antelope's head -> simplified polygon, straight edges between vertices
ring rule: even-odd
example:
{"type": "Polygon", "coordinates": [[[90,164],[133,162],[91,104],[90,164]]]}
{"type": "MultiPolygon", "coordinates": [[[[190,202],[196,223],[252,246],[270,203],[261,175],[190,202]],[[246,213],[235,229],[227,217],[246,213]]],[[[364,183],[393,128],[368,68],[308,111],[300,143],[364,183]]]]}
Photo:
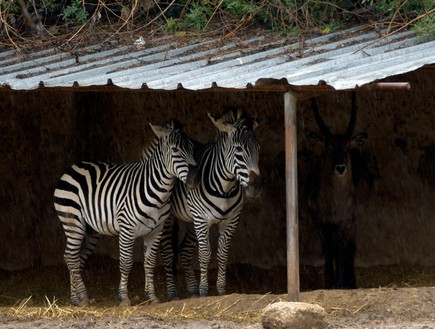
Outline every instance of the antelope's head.
{"type": "Polygon", "coordinates": [[[367,133],[363,132],[352,137],[355,128],[357,116],[356,96],[354,91],[352,97],[351,113],[348,126],[344,134],[332,134],[322,119],[319,112],[317,102],[315,97],[312,98],[312,107],[316,122],[320,130],[324,137],[325,147],[326,148],[325,152],[326,156],[331,164],[331,169],[336,176],[342,176],[351,171],[351,164],[349,151],[353,148],[362,146],[364,144],[368,137],[367,133]]]}

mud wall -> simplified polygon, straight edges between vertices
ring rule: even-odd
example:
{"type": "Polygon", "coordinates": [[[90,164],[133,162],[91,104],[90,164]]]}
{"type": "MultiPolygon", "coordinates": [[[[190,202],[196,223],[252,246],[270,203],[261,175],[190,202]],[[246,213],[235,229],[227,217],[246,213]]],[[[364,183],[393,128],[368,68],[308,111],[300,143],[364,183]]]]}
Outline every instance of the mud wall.
{"type": "MultiPolygon", "coordinates": [[[[247,201],[240,223],[232,244],[230,263],[248,263],[265,268],[286,264],[284,149],[283,98],[281,93],[209,93],[205,92],[145,93],[112,92],[76,93],[64,91],[59,92],[0,92],[0,125],[2,133],[0,137],[0,251],[0,268],[12,270],[37,265],[49,265],[63,262],[64,235],[53,209],[52,194],[56,183],[66,167],[79,160],[108,160],[124,162],[139,160],[142,149],[153,136],[147,122],[161,124],[175,117],[185,124],[191,137],[203,142],[211,140],[213,127],[206,114],[210,112],[218,114],[228,106],[237,105],[262,119],[256,133],[261,145],[261,167],[265,185],[260,199],[247,201]]],[[[435,78],[431,71],[418,71],[414,73],[388,79],[392,81],[410,81],[412,86],[412,91],[385,91],[358,93],[359,113],[355,132],[366,131],[370,137],[364,148],[373,155],[378,165],[379,175],[371,188],[361,191],[357,208],[358,234],[356,263],[361,267],[383,264],[406,264],[435,265],[435,234],[433,197],[435,186],[435,78]]],[[[307,137],[310,132],[318,132],[308,102],[303,100],[298,107],[298,148],[300,199],[300,243],[301,263],[321,265],[320,243],[305,209],[304,188],[308,156],[320,152],[322,145],[311,142],[307,137]]],[[[350,104],[350,93],[332,93],[319,97],[318,101],[325,121],[332,131],[346,129],[350,104]]],[[[97,253],[114,257],[118,255],[116,239],[108,238],[101,241],[97,253]]],[[[135,259],[139,261],[143,258],[140,242],[135,245],[135,259]]]]}

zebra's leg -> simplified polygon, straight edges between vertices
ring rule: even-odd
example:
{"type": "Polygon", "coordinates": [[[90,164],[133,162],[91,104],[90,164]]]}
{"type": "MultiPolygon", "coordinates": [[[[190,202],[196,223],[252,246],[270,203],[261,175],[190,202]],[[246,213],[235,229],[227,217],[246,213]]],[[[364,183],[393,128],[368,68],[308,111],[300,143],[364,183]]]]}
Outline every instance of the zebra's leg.
{"type": "Polygon", "coordinates": [[[145,282],[145,295],[148,300],[152,303],[158,303],[159,301],[155,294],[154,278],[154,274],[157,257],[158,252],[160,244],[160,239],[162,234],[162,230],[159,233],[151,237],[144,238],[144,260],[145,282]]]}
{"type": "Polygon", "coordinates": [[[82,244],[86,234],[85,225],[83,225],[77,217],[73,221],[71,217],[66,216],[60,218],[66,234],[66,248],[64,254],[64,258],[68,268],[70,275],[71,296],[70,299],[72,304],[78,306],[85,306],[89,304],[89,300],[86,289],[81,274],[81,258],[80,256],[82,244]]]}
{"type": "Polygon", "coordinates": [[[230,243],[233,236],[238,223],[238,216],[230,223],[222,222],[219,225],[219,234],[217,255],[218,269],[217,281],[216,285],[217,291],[219,295],[226,295],[226,272],[227,262],[229,251],[230,243]]]}
{"type": "Polygon", "coordinates": [[[82,244],[82,246],[80,256],[80,267],[82,271],[84,267],[87,260],[90,255],[92,255],[96,247],[96,245],[98,241],[101,236],[101,234],[93,230],[89,229],[89,231],[86,235],[84,240],[84,244],[82,244]]]}
{"type": "Polygon", "coordinates": [[[118,296],[120,300],[119,306],[130,306],[130,301],[128,297],[128,277],[133,265],[133,254],[134,236],[133,232],[121,227],[119,237],[119,251],[120,255],[119,264],[121,276],[119,288],[118,292],[118,296]]]}
{"type": "MultiPolygon", "coordinates": [[[[165,221],[162,233],[161,242],[161,246],[160,253],[164,267],[166,275],[167,294],[169,300],[177,298],[177,294],[174,276],[174,241],[173,235],[178,233],[173,231],[173,229],[176,224],[175,219],[170,217],[165,221]]],[[[146,254],[144,257],[145,261],[147,259],[146,254]]],[[[144,251],[145,249],[145,241],[144,239],[144,251]]]]}
{"type": "Polygon", "coordinates": [[[208,296],[208,267],[210,262],[211,256],[210,244],[209,237],[209,230],[210,228],[207,221],[203,221],[200,219],[194,218],[194,225],[198,243],[198,255],[200,266],[200,276],[199,293],[201,297],[208,296]]]}
{"type": "Polygon", "coordinates": [[[198,284],[193,268],[193,256],[196,250],[197,246],[197,240],[195,232],[193,225],[189,223],[190,224],[186,224],[186,232],[185,237],[180,247],[180,257],[181,263],[183,267],[186,282],[186,286],[190,296],[199,296],[198,284]]]}

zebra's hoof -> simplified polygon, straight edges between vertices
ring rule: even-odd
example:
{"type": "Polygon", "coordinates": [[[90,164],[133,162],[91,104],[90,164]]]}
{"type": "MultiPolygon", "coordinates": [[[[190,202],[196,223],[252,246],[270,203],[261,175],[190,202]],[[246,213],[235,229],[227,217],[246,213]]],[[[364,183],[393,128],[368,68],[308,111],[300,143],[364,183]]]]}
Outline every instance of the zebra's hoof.
{"type": "Polygon", "coordinates": [[[175,293],[168,293],[168,301],[179,300],[179,298],[177,294],[175,293]]]}
{"type": "Polygon", "coordinates": [[[151,299],[147,300],[149,301],[149,304],[156,304],[160,303],[160,300],[156,298],[151,299]]]}
{"type": "Polygon", "coordinates": [[[191,290],[193,291],[189,291],[189,297],[199,297],[199,291],[197,290],[191,290]]]}
{"type": "Polygon", "coordinates": [[[135,295],[133,299],[133,301],[135,304],[140,302],[140,300],[141,300],[139,295],[135,295]]]}
{"type": "Polygon", "coordinates": [[[131,303],[129,299],[128,298],[126,299],[121,300],[121,301],[118,306],[123,307],[127,306],[131,306],[131,303]]]}
{"type": "Polygon", "coordinates": [[[89,299],[87,298],[80,300],[71,300],[71,304],[76,306],[81,307],[89,306],[91,303],[89,299]]]}

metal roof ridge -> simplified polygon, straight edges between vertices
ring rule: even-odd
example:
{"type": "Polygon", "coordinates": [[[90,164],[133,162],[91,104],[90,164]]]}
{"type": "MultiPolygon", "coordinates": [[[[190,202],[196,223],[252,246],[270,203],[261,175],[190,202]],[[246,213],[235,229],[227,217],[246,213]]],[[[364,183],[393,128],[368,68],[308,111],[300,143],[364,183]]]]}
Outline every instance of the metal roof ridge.
{"type": "MultiPolygon", "coordinates": [[[[137,83],[137,87],[141,85],[144,81],[144,74],[149,72],[155,77],[158,71],[172,71],[174,67],[173,65],[177,64],[177,69],[185,67],[195,66],[195,61],[191,61],[192,58],[197,57],[201,58],[207,55],[218,53],[223,50],[234,48],[238,48],[235,43],[231,43],[219,48],[212,48],[192,55],[190,54],[185,56],[168,59],[163,61],[150,64],[134,68],[123,70],[116,76],[111,76],[112,81],[116,84],[119,84],[124,81],[129,81],[131,84],[132,78],[132,73],[136,73],[136,76],[140,74],[140,82],[137,83]]],[[[81,80],[81,85],[88,85],[92,83],[102,83],[107,80],[107,76],[97,76],[87,79],[81,80]]],[[[236,56],[240,54],[240,52],[234,52],[234,53],[222,55],[222,59],[231,56],[236,56]]],[[[260,37],[249,40],[252,42],[262,38],[260,37]]],[[[201,59],[199,65],[204,63],[201,59]]]]}
{"type": "MultiPolygon", "coordinates": [[[[282,57],[277,60],[271,59],[259,62],[254,62],[247,64],[241,65],[237,68],[231,67],[233,75],[236,74],[239,80],[243,80],[243,77],[252,75],[252,71],[255,70],[256,74],[261,75],[261,72],[269,73],[280,70],[284,67],[292,66],[296,65],[301,66],[306,62],[313,61],[332,54],[336,55],[344,53],[347,53],[358,50],[361,45],[370,44],[374,41],[369,37],[379,35],[376,33],[372,32],[368,34],[358,36],[357,40],[368,40],[364,42],[345,47],[340,47],[340,45],[348,39],[337,40],[337,41],[316,47],[312,47],[308,48],[307,53],[322,50],[334,49],[328,52],[305,57],[300,59],[286,60],[286,58],[282,57]],[[273,68],[267,66],[271,61],[274,65],[273,68]],[[240,74],[237,74],[239,71],[244,71],[240,74]]],[[[213,77],[215,81],[221,85],[225,85],[229,82],[234,82],[234,76],[230,77],[225,80],[217,80],[215,76],[213,77]]],[[[191,85],[185,82],[186,87],[195,89],[199,84],[191,85]]],[[[298,44],[294,44],[287,47],[289,49],[293,46],[299,45],[298,44]]],[[[207,81],[207,83],[211,83],[213,81],[207,81]]],[[[149,82],[150,87],[153,85],[149,82]]],[[[248,81],[252,83],[254,81],[248,81]]]]}
{"type": "MultiPolygon", "coordinates": [[[[37,75],[23,79],[16,78],[8,83],[11,87],[15,85],[15,81],[19,81],[20,84],[29,84],[33,81],[47,81],[62,78],[67,75],[74,79],[74,76],[79,76],[87,73],[84,72],[101,71],[105,71],[109,67],[113,66],[118,67],[122,65],[119,63],[134,63],[140,61],[139,57],[131,58],[128,54],[124,54],[119,56],[114,57],[106,58],[93,62],[76,65],[67,67],[60,70],[53,70],[41,75],[37,75]],[[129,58],[126,62],[118,61],[112,65],[95,67],[95,66],[113,62],[115,60],[121,60],[121,58],[129,58]],[[90,70],[86,70],[87,68],[91,68],[90,70]]],[[[164,44],[164,45],[158,47],[164,49],[174,45],[172,44],[164,44]]],[[[153,53],[149,53],[147,55],[149,56],[153,53]]],[[[143,49],[141,53],[144,53],[143,49]]]]}
{"type": "MultiPolygon", "coordinates": [[[[358,76],[359,80],[368,76],[372,76],[372,81],[380,79],[385,76],[379,73],[386,70],[393,71],[392,68],[399,65],[406,63],[409,68],[422,66],[417,61],[412,65],[409,64],[412,59],[421,59],[421,61],[427,61],[427,59],[433,57],[435,61],[435,54],[433,55],[433,49],[426,50],[429,56],[425,59],[422,58],[425,52],[418,52],[411,54],[404,49],[399,49],[395,51],[397,56],[384,56],[384,53],[368,57],[355,60],[354,62],[364,63],[357,66],[349,67],[349,65],[339,68],[328,74],[322,75],[322,79],[329,85],[334,85],[334,81],[343,80],[348,76],[358,76]],[[355,74],[355,71],[360,72],[364,72],[360,74],[355,74]],[[373,62],[377,63],[375,67],[373,62]],[[370,68],[370,70],[366,70],[365,68],[370,68]]],[[[295,84],[302,85],[309,83],[308,82],[313,79],[308,77],[304,79],[299,79],[291,83],[295,84]]],[[[406,73],[402,71],[396,74],[406,73]]],[[[334,67],[332,64],[330,67],[334,67]]],[[[362,80],[363,82],[367,80],[362,80]]]]}
{"type": "MultiPolygon", "coordinates": [[[[275,55],[279,53],[285,53],[285,51],[299,46],[299,43],[294,43],[287,46],[250,55],[234,60],[233,62],[237,68],[233,66],[227,65],[227,70],[225,71],[221,71],[222,74],[230,69],[233,74],[232,77],[227,79],[233,81],[235,74],[236,76],[238,71],[247,71],[246,67],[252,66],[252,70],[257,70],[268,63],[272,63],[275,65],[279,65],[285,63],[286,59],[282,57],[278,59],[274,58],[259,62],[255,62],[254,59],[275,55]]],[[[332,48],[335,49],[348,39],[341,39],[315,48],[313,46],[311,51],[315,51],[332,48]]],[[[326,36],[321,36],[310,40],[309,44],[317,44],[319,40],[324,41],[332,37],[329,34],[327,39],[326,36]]],[[[355,39],[360,40],[368,39],[372,36],[379,35],[375,31],[368,34],[360,35],[355,39]]],[[[165,87],[161,84],[154,84],[151,80],[146,83],[152,88],[160,88],[165,87]]],[[[213,64],[209,70],[212,73],[206,74],[207,75],[214,73],[213,67],[220,64],[213,64]]],[[[214,82],[218,82],[217,77],[213,76],[214,81],[207,80],[207,84],[214,82]]],[[[184,82],[186,87],[195,89],[196,85],[191,87],[186,81],[184,82]]],[[[252,72],[248,72],[244,75],[250,75],[252,72]]],[[[229,64],[229,61],[221,64],[229,64]]],[[[268,66],[265,70],[271,70],[268,66]]],[[[373,42],[371,38],[368,42],[373,42]]],[[[343,47],[339,49],[342,51],[343,47]]],[[[194,80],[198,80],[195,77],[194,80]]]]}

